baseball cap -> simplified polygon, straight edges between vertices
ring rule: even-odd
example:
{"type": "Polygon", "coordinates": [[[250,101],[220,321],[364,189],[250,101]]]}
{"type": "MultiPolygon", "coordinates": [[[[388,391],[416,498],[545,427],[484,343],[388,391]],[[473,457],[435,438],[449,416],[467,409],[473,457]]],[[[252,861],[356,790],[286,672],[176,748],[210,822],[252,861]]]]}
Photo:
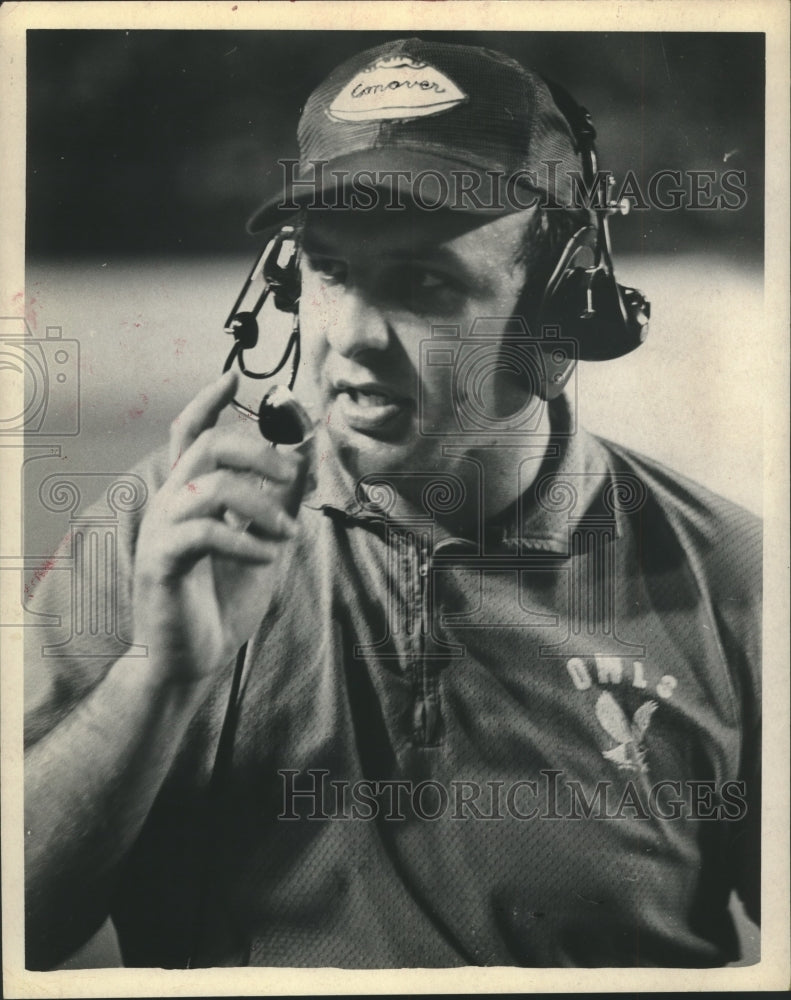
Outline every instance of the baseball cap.
{"type": "Polygon", "coordinates": [[[375,187],[386,180],[414,198],[429,189],[433,199],[445,189],[449,206],[466,210],[502,211],[530,207],[519,191],[547,195],[552,204],[573,204],[571,174],[580,172],[579,150],[569,123],[559,109],[545,80],[505,54],[485,48],[428,41],[417,37],[395,40],[362,52],[337,67],[309,97],[298,125],[299,161],[291,161],[280,192],[269,199],[248,222],[248,231],[258,233],[304,207],[342,207],[336,193],[365,173],[364,182],[375,187]],[[483,185],[469,193],[477,178],[483,185]],[[504,186],[514,197],[504,198],[504,186]]]}

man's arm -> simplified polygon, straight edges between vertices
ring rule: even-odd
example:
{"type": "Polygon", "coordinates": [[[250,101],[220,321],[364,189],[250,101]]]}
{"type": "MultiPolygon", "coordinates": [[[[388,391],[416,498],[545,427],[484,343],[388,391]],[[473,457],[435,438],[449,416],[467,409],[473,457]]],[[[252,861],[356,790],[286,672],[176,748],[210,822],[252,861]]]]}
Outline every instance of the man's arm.
{"type": "Polygon", "coordinates": [[[172,764],[187,727],[219,675],[260,623],[277,580],[274,564],[296,527],[285,508],[294,506],[296,461],[273,450],[262,441],[215,427],[217,419],[234,394],[237,378],[229,374],[202,392],[174,422],[171,435],[171,474],[149,503],[136,545],[133,590],[134,643],[147,646],[148,657],[120,658],[82,702],[28,749],[25,760],[26,804],[27,963],[30,968],[47,968],[62,960],[91,934],[106,916],[119,865],[136,838],[172,764]],[[226,522],[226,511],[251,528],[240,532],[226,522]]]}
{"type": "Polygon", "coordinates": [[[204,679],[194,683],[168,682],[156,664],[131,658],[118,660],[95,690],[53,730],[30,749],[25,758],[26,912],[26,955],[28,968],[45,969],[63,960],[95,931],[107,915],[117,867],[135,840],[171,764],[188,723],[201,704],[210,683],[204,679]]]}

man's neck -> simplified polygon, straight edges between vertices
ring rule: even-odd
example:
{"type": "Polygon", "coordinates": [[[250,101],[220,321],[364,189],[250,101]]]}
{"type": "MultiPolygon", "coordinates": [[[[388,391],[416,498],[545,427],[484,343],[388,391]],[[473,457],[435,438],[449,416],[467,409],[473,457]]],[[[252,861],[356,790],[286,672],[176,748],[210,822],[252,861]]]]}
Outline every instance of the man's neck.
{"type": "MultiPolygon", "coordinates": [[[[446,452],[447,462],[437,472],[437,480],[441,482],[443,474],[454,477],[461,485],[461,502],[456,504],[440,496],[434,509],[437,537],[478,538],[485,525],[492,523],[513,506],[537,478],[549,445],[550,429],[548,407],[544,407],[540,426],[524,437],[503,439],[480,445],[447,446],[446,452]],[[444,513],[444,506],[453,508],[444,513]]],[[[425,506],[419,491],[414,495],[402,494],[390,516],[396,520],[407,519],[417,511],[425,513],[425,506]]],[[[448,492],[457,492],[451,487],[448,492]]]]}

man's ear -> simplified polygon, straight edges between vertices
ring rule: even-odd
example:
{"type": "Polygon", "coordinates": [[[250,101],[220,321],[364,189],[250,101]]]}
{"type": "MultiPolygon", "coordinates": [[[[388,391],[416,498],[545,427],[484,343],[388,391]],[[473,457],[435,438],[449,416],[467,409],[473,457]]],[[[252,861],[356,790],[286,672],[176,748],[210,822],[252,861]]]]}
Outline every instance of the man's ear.
{"type": "Polygon", "coordinates": [[[571,342],[558,340],[556,345],[549,344],[541,346],[542,356],[547,377],[542,381],[541,392],[541,398],[547,401],[554,400],[562,393],[572,374],[577,362],[576,352],[568,349],[571,342]]]}
{"type": "Polygon", "coordinates": [[[526,287],[523,291],[515,310],[515,317],[521,319],[527,329],[531,342],[537,342],[540,354],[542,374],[539,386],[539,394],[542,399],[550,401],[556,398],[562,393],[572,374],[579,356],[578,344],[572,339],[563,337],[561,327],[550,322],[542,323],[540,307],[543,296],[526,287]]]}

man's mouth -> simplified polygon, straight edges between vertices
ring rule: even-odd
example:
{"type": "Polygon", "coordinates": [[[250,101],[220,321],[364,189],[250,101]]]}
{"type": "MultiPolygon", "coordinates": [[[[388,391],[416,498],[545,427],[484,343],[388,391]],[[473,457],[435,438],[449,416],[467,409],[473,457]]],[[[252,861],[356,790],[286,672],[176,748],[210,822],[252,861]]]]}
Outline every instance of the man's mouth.
{"type": "Polygon", "coordinates": [[[393,396],[380,390],[373,390],[373,389],[349,387],[341,390],[348,395],[352,402],[364,408],[370,408],[380,406],[385,406],[395,402],[393,396]]]}
{"type": "Polygon", "coordinates": [[[354,384],[340,382],[335,386],[334,393],[344,422],[349,428],[365,433],[374,433],[395,430],[399,423],[412,410],[411,401],[388,387],[376,383],[354,384]]]}

